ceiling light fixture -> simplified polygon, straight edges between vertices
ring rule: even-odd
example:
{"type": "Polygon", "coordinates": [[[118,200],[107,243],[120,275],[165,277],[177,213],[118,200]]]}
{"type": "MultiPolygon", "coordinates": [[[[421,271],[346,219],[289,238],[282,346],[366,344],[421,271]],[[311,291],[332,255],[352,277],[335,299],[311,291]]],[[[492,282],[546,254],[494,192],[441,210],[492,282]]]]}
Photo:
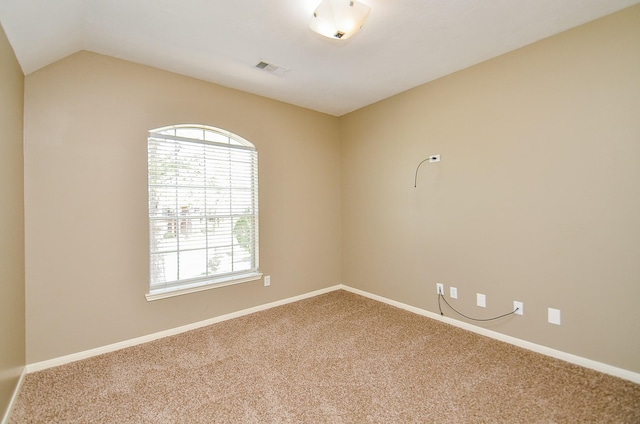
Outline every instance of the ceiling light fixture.
{"type": "Polygon", "coordinates": [[[357,32],[363,25],[370,12],[369,7],[357,1],[345,0],[323,0],[318,6],[314,12],[310,27],[313,31],[330,38],[339,39],[347,39],[357,32]]]}

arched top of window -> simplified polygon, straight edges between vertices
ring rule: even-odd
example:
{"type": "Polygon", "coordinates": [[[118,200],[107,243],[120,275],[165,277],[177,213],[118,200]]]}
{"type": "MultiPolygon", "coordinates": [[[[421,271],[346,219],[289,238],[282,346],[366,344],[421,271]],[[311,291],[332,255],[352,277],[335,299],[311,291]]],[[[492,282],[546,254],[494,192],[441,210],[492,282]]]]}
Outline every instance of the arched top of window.
{"type": "Polygon", "coordinates": [[[237,135],[226,130],[210,126],[198,124],[179,124],[160,128],[149,131],[150,136],[156,135],[168,138],[195,140],[227,145],[248,148],[255,151],[255,146],[247,140],[237,135]]]}

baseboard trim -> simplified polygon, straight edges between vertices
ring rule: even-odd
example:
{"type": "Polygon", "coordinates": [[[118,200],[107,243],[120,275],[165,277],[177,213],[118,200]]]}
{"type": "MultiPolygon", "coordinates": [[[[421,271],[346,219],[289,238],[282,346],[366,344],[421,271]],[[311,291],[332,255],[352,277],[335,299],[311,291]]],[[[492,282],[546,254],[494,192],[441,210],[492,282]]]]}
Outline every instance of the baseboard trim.
{"type": "Polygon", "coordinates": [[[26,367],[23,367],[22,371],[12,395],[4,415],[0,421],[0,424],[9,424],[9,419],[13,410],[16,401],[24,381],[25,377],[27,373],[26,367]]]}
{"type": "Polygon", "coordinates": [[[340,289],[342,285],[336,285],[330,287],[254,307],[208,319],[190,324],[119,342],[88,350],[43,361],[29,364],[26,367],[26,372],[31,373],[77,361],[129,347],[134,346],[166,337],[171,336],[235,318],[309,298],[340,289]]]}
{"type": "Polygon", "coordinates": [[[415,313],[421,315],[482,335],[558,359],[630,381],[640,385],[640,373],[638,373],[558,350],[503,334],[444,316],[425,310],[345,285],[340,285],[341,289],[415,313]]]}
{"type": "MultiPolygon", "coordinates": [[[[257,312],[316,296],[340,289],[387,304],[485,336],[558,359],[640,384],[640,373],[624,369],[520,339],[437,314],[426,310],[351,287],[343,284],[334,286],[227,314],[190,324],[89,350],[26,365],[15,392],[10,405],[14,402],[25,375],[31,373],[77,361],[163,338],[257,312]]],[[[5,423],[4,418],[1,424],[5,423]]]]}

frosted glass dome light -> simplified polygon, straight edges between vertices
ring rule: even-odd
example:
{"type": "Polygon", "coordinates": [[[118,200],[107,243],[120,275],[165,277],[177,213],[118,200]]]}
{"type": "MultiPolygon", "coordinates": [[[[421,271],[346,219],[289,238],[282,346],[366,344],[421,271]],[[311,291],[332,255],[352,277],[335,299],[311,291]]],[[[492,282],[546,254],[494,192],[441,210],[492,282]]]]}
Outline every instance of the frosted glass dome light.
{"type": "Polygon", "coordinates": [[[367,6],[357,1],[345,0],[323,0],[315,10],[309,27],[315,32],[327,37],[337,39],[347,39],[358,31],[363,25],[369,14],[371,9],[367,6]]]}

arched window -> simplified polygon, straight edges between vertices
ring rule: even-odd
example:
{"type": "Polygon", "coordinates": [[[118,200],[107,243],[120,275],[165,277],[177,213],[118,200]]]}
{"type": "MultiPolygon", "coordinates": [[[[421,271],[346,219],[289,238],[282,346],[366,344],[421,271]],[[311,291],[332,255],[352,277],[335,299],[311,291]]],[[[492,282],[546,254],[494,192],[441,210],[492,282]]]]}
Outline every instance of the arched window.
{"type": "Polygon", "coordinates": [[[150,291],[146,298],[150,300],[176,294],[253,280],[260,278],[258,271],[258,168],[257,151],[252,143],[228,131],[203,125],[177,125],[151,130],[148,136],[148,175],[150,251],[150,291]]]}

